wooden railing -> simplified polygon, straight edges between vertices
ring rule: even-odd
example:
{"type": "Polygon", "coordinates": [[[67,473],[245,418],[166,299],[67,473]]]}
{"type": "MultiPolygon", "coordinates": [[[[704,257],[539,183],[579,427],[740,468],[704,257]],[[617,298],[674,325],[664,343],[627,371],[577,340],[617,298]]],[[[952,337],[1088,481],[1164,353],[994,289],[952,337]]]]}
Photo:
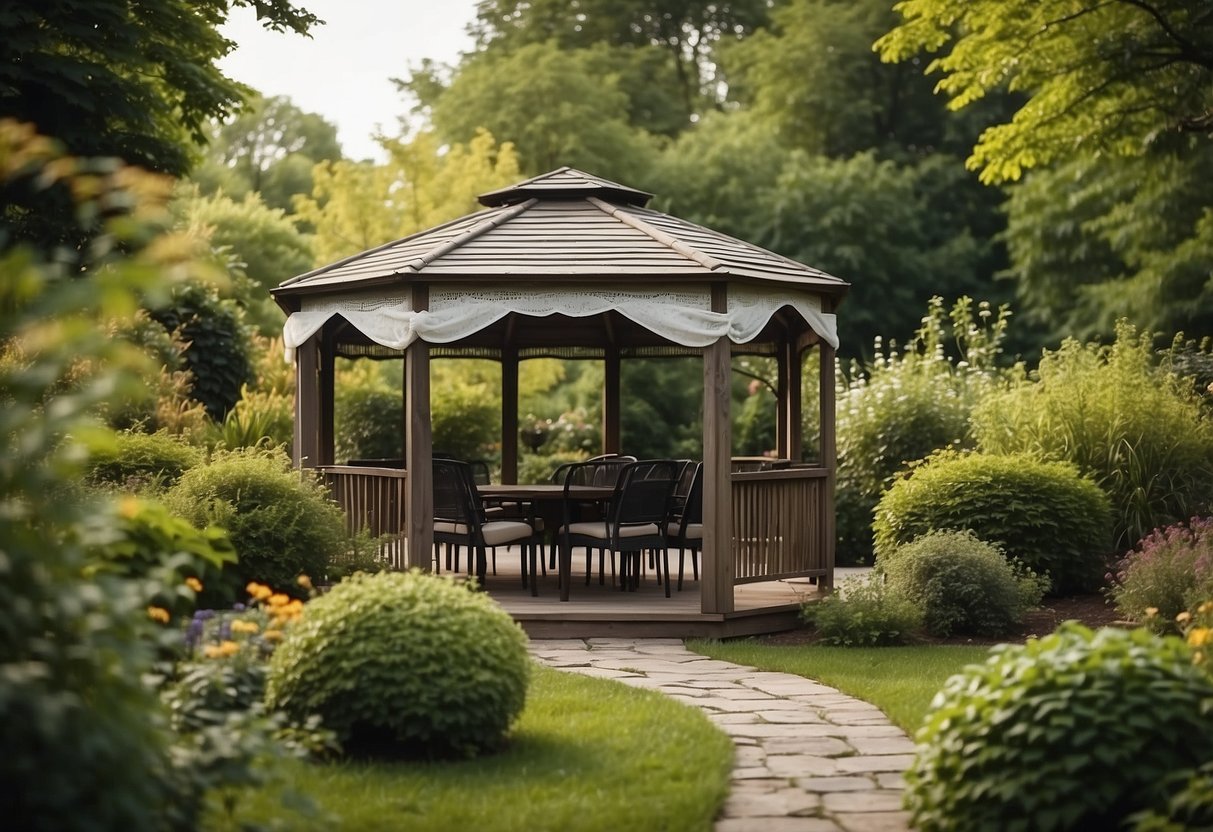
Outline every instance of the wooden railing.
{"type": "Polygon", "coordinates": [[[372,535],[381,539],[380,556],[389,562],[393,568],[403,569],[408,567],[403,534],[407,515],[405,490],[407,475],[406,470],[378,467],[324,466],[317,469],[333,498],[342,508],[346,516],[348,529],[352,534],[366,529],[372,535]]]}
{"type": "Polygon", "coordinates": [[[824,468],[792,468],[792,469],[733,474],[732,479],[734,579],[735,584],[795,577],[820,577],[828,574],[825,519],[827,472],[824,468]]]}
{"type": "MultiPolygon", "coordinates": [[[[826,535],[829,526],[825,521],[827,471],[822,468],[794,468],[732,474],[734,583],[738,584],[797,577],[818,577],[828,575],[826,535]]],[[[394,568],[408,567],[403,538],[406,519],[406,470],[378,467],[327,466],[318,469],[332,496],[344,510],[351,533],[367,529],[373,536],[386,536],[380,553],[394,568]]]]}

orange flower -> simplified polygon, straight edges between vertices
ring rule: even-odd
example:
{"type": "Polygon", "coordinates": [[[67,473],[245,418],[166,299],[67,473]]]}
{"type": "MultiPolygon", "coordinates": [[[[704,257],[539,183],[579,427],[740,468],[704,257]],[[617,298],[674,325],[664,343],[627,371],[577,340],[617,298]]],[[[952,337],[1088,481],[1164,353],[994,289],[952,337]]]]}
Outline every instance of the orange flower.
{"type": "Polygon", "coordinates": [[[272,607],[285,607],[291,599],[286,594],[280,593],[272,593],[268,599],[268,604],[272,607]]]}
{"type": "Polygon", "coordinates": [[[203,585],[199,579],[195,577],[189,577],[185,579],[185,585],[196,593],[203,591],[203,585]]]}
{"type": "Polygon", "coordinates": [[[1213,645],[1213,629],[1206,627],[1195,627],[1190,630],[1187,636],[1187,643],[1193,647],[1201,647],[1213,645]]]}
{"type": "Polygon", "coordinates": [[[221,658],[233,655],[239,651],[239,646],[235,641],[224,641],[217,645],[207,645],[204,649],[204,655],[208,658],[221,658]]]}
{"type": "Polygon", "coordinates": [[[297,579],[297,584],[301,587],[309,591],[314,588],[310,577],[305,574],[300,574],[297,579]]]}
{"type": "Polygon", "coordinates": [[[273,594],[271,589],[265,585],[254,582],[250,582],[246,587],[246,592],[255,599],[261,601],[269,598],[273,594]]]}
{"type": "Polygon", "coordinates": [[[233,633],[243,633],[254,634],[260,631],[260,627],[256,622],[244,620],[234,620],[231,625],[231,629],[233,633]]]}
{"type": "Polygon", "coordinates": [[[148,606],[147,611],[148,617],[155,621],[165,624],[169,623],[171,619],[169,611],[161,607],[155,606],[148,606]]]}
{"type": "Polygon", "coordinates": [[[282,631],[275,629],[268,629],[262,634],[262,638],[268,641],[281,641],[284,637],[282,631]]]}

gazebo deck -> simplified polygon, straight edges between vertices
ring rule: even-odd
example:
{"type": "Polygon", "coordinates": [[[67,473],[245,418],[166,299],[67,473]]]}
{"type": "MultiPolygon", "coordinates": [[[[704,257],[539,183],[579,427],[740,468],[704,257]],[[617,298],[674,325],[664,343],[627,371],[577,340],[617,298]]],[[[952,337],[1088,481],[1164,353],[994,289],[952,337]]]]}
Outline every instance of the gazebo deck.
{"type": "Polygon", "coordinates": [[[734,613],[702,614],[699,583],[692,580],[688,561],[683,591],[677,591],[677,552],[671,552],[671,568],[675,583],[669,599],[651,571],[646,572],[637,591],[623,592],[611,584],[608,564],[605,585],[599,585],[596,570],[589,586],[584,583],[584,554],[575,551],[570,602],[560,602],[555,571],[540,576],[538,598],[521,585],[519,549],[499,547],[497,554],[497,575],[488,574],[486,590],[533,638],[625,637],[722,638],[784,631],[798,626],[798,609],[803,602],[821,597],[818,586],[807,579],[785,579],[742,584],[735,588],[734,613]]]}

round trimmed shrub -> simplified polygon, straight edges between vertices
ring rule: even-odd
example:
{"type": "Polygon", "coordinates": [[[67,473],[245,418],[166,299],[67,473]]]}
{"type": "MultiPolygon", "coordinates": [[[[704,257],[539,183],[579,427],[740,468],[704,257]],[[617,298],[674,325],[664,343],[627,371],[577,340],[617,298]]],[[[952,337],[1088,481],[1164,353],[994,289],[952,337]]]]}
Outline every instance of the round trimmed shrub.
{"type": "Polygon", "coordinates": [[[999,545],[1005,554],[1038,574],[1049,576],[1054,593],[1089,591],[1098,586],[1112,544],[1109,498],[1068,463],[1045,463],[1025,455],[942,452],[933,455],[891,486],[879,503],[873,528],[877,558],[886,558],[897,548],[929,532],[943,530],[969,530],[982,540],[999,545]]]}
{"type": "Polygon", "coordinates": [[[301,573],[314,577],[324,576],[328,561],[343,550],[346,537],[343,513],[320,484],[292,469],[289,460],[279,451],[252,448],[216,453],[212,461],[187,471],[164,498],[169,508],[201,529],[211,525],[226,529],[240,559],[233,567],[240,587],[253,580],[266,584],[281,592],[297,591],[296,579],[301,573]]]}
{"type": "Polygon", "coordinates": [[[980,540],[970,532],[931,532],[896,550],[876,564],[886,577],[890,594],[914,602],[922,612],[923,622],[929,634],[940,637],[956,634],[995,636],[1009,632],[1020,623],[1024,612],[1038,605],[1047,584],[1046,580],[1009,562],[999,547],[980,540]]]}
{"type": "Polygon", "coordinates": [[[113,444],[94,448],[88,464],[86,476],[91,483],[110,485],[125,489],[135,490],[145,487],[169,488],[188,470],[202,463],[202,451],[172,434],[162,431],[154,433],[122,432],[115,435],[113,444]]]}
{"type": "Polygon", "coordinates": [[[266,702],[300,721],[317,713],[350,752],[386,756],[469,756],[498,745],[523,708],[530,671],[525,635],[519,626],[489,597],[446,579],[413,571],[405,573],[356,574],[308,604],[303,619],[293,625],[271,659],[266,702]]]}
{"type": "Polygon", "coordinates": [[[905,800],[914,828],[925,831],[992,829],[1115,829],[1136,812],[1161,804],[1168,796],[1171,774],[1203,763],[1213,742],[1213,722],[1206,713],[1213,700],[1213,678],[1192,663],[1191,653],[1177,637],[1160,638],[1146,631],[1109,628],[1094,631],[1069,621],[1050,636],[1021,645],[1000,645],[983,665],[972,665],[946,682],[917,736],[918,750],[908,773],[905,800]]]}

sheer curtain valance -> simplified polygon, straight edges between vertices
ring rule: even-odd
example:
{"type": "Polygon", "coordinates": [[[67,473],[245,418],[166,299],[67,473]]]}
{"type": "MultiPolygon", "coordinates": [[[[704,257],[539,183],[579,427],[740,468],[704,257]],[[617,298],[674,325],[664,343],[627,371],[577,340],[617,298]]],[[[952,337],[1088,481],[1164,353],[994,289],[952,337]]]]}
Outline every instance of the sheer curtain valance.
{"type": "Polygon", "coordinates": [[[330,318],[340,315],[369,339],[388,348],[403,350],[416,339],[438,344],[455,342],[486,328],[512,312],[537,318],[557,313],[572,317],[587,317],[613,310],[659,336],[686,347],[703,348],[724,336],[736,343],[747,343],[757,336],[777,310],[787,305],[795,309],[823,340],[837,348],[836,316],[822,312],[820,297],[790,289],[741,286],[729,286],[727,313],[711,312],[710,289],[706,287],[672,287],[614,288],[605,286],[569,287],[515,287],[455,286],[431,288],[428,311],[413,311],[408,289],[387,294],[332,295],[303,298],[301,310],[290,315],[283,329],[287,360],[293,358],[294,350],[318,332],[330,318]]]}

